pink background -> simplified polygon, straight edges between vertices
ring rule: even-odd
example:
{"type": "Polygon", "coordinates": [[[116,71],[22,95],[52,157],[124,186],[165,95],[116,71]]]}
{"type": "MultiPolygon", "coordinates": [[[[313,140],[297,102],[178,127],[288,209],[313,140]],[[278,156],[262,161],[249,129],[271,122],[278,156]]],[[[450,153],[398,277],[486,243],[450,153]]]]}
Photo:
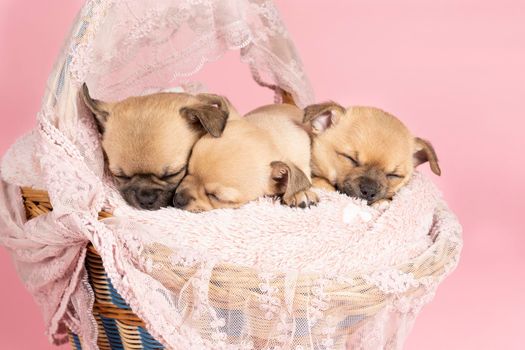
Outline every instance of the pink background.
{"type": "MultiPolygon", "coordinates": [[[[426,1],[334,1],[278,0],[278,5],[300,52],[319,100],[333,99],[344,104],[362,104],[382,107],[403,119],[416,134],[432,141],[440,157],[443,176],[435,179],[463,224],[465,245],[461,262],[456,272],[442,284],[434,301],[423,310],[406,345],[406,349],[523,349],[525,304],[525,226],[519,219],[525,193],[525,140],[523,132],[525,128],[525,2],[509,0],[492,1],[466,0],[426,1]]],[[[1,0],[0,6],[0,155],[22,134],[33,126],[47,76],[81,1],[63,0],[37,1],[1,0]]],[[[19,280],[7,253],[0,247],[0,349],[49,349],[39,311],[19,280]]],[[[271,100],[270,94],[253,84],[246,68],[239,63],[236,54],[231,53],[222,61],[209,66],[201,73],[211,90],[228,95],[242,112],[271,100]]]]}

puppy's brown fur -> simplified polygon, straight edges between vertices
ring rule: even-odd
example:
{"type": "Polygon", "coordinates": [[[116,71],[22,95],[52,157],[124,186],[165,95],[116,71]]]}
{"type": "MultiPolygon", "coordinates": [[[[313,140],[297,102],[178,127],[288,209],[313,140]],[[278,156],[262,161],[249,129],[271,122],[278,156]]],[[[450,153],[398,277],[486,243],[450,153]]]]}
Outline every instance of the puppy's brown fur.
{"type": "Polygon", "coordinates": [[[160,93],[138,97],[131,97],[119,102],[111,103],[95,100],[89,94],[88,87],[84,84],[81,96],[87,107],[93,112],[102,135],[102,144],[110,170],[122,195],[129,204],[139,208],[152,210],[171,205],[174,191],[184,176],[188,159],[193,146],[200,137],[206,134],[213,138],[221,135],[227,120],[232,111],[230,104],[220,96],[205,94],[195,96],[183,93],[160,93]]]}
{"type": "Polygon", "coordinates": [[[305,207],[318,202],[316,194],[310,191],[310,164],[309,137],[300,125],[303,111],[291,105],[270,105],[255,110],[241,120],[229,120],[220,139],[204,135],[195,145],[188,166],[188,173],[177,190],[174,201],[176,207],[196,212],[220,208],[235,208],[265,195],[281,196],[283,203],[292,206],[305,207]]]}
{"type": "Polygon", "coordinates": [[[429,142],[413,136],[399,119],[379,109],[370,107],[353,107],[345,108],[333,102],[311,105],[304,109],[304,122],[312,138],[312,173],[314,186],[330,190],[336,189],[348,195],[365,199],[370,204],[386,199],[391,199],[394,194],[409,181],[415,167],[429,160],[432,171],[439,176],[441,172],[435,151],[429,142]]]}

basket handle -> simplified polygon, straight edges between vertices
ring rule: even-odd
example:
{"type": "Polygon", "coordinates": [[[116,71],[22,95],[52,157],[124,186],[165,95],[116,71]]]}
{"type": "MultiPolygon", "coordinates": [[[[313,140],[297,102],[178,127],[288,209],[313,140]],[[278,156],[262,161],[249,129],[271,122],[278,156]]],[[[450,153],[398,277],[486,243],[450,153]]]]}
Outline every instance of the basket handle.
{"type": "Polygon", "coordinates": [[[293,97],[292,94],[285,90],[281,89],[282,93],[281,92],[282,99],[282,103],[289,104],[296,106],[297,106],[293,97]]]}
{"type": "Polygon", "coordinates": [[[297,106],[292,94],[286,90],[275,84],[270,84],[262,80],[262,79],[258,71],[252,63],[250,66],[250,70],[253,78],[258,85],[268,88],[274,91],[275,95],[275,103],[284,103],[293,105],[297,106]]]}

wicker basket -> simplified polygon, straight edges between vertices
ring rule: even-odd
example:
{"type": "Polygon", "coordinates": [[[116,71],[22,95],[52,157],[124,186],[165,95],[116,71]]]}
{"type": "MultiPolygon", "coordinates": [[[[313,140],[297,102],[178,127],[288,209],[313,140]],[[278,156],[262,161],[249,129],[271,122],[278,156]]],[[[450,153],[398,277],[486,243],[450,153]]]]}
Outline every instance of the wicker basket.
{"type": "MultiPolygon", "coordinates": [[[[99,334],[98,344],[101,349],[164,349],[163,345],[158,342],[148,333],[142,320],[134,314],[130,307],[114,288],[104,269],[103,263],[93,246],[89,245],[85,264],[91,285],[95,293],[95,303],[92,311],[98,323],[99,334]]],[[[339,299],[342,305],[348,305],[350,300],[352,307],[341,310],[331,310],[331,312],[348,315],[349,319],[347,328],[338,331],[346,335],[351,334],[369,317],[374,315],[383,307],[390,296],[380,291],[377,287],[360,278],[350,286],[346,283],[332,285],[330,292],[333,298],[339,299]]],[[[256,272],[251,269],[228,265],[222,265],[212,276],[209,293],[215,308],[230,308],[235,306],[235,295],[257,294],[256,272]],[[231,280],[232,271],[236,277],[234,281],[231,280]],[[226,306],[221,300],[229,302],[226,306]]],[[[447,264],[456,257],[458,247],[450,243],[445,243],[433,248],[432,259],[424,255],[403,266],[398,267],[400,271],[410,272],[417,278],[428,276],[438,276],[444,274],[447,264]]],[[[47,192],[28,188],[21,188],[28,219],[47,213],[52,210],[47,192]]],[[[317,275],[305,275],[299,277],[296,287],[300,296],[302,289],[306,296],[317,275]]],[[[191,268],[180,268],[162,272],[171,275],[176,280],[184,281],[186,276],[191,276],[191,268]]],[[[70,341],[74,349],[81,349],[81,338],[70,332],[70,341]]],[[[299,310],[306,310],[308,301],[299,297],[293,304],[299,310]]],[[[264,330],[271,327],[266,319],[255,319],[261,326],[261,339],[265,335],[264,330]]],[[[403,294],[407,295],[419,293],[421,287],[414,287],[403,294]]],[[[110,213],[100,212],[99,219],[111,217],[110,213]]],[[[163,260],[163,255],[157,253],[156,259],[163,260]]]]}
{"type": "MultiPolygon", "coordinates": [[[[87,250],[85,265],[89,278],[90,283],[95,295],[95,300],[92,312],[98,324],[98,345],[101,350],[124,349],[142,349],[147,350],[164,349],[163,345],[156,341],[145,328],[143,321],[137,316],[133,312],[126,302],[115,289],[105,272],[102,259],[90,243],[87,250]]],[[[28,220],[53,210],[46,191],[36,190],[29,188],[22,188],[22,194],[28,220]]],[[[75,334],[70,332],[70,342],[73,349],[82,350],[81,339],[75,334]]],[[[98,218],[103,219],[112,215],[102,211],[98,218]]]]}

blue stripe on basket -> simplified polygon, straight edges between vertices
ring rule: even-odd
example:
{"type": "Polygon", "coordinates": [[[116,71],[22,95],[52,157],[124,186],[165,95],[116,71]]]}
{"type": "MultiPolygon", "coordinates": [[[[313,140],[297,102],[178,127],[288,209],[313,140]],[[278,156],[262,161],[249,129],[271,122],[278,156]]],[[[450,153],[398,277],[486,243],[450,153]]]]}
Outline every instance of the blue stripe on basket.
{"type": "Polygon", "coordinates": [[[351,316],[347,316],[345,319],[338,323],[338,327],[341,328],[348,328],[363,320],[366,317],[363,315],[349,315],[351,316]]]}
{"type": "Polygon", "coordinates": [[[302,336],[306,336],[310,333],[311,329],[307,318],[299,318],[299,317],[295,319],[296,325],[295,335],[300,337],[302,336]]]}
{"type": "Polygon", "coordinates": [[[152,337],[148,331],[142,327],[138,326],[140,327],[137,327],[143,347],[144,350],[164,349],[163,345],[162,345],[152,337]]]}
{"type": "Polygon", "coordinates": [[[71,333],[75,347],[76,347],[76,350],[82,350],[82,348],[81,343],[79,338],[76,334],[72,333],[71,333]]]}
{"type": "Polygon", "coordinates": [[[117,291],[112,284],[111,280],[107,277],[108,286],[113,304],[122,309],[130,310],[131,309],[129,306],[122,297],[117,291]]]}
{"type": "Polygon", "coordinates": [[[220,308],[215,308],[216,313],[219,318],[224,318],[226,321],[226,326],[218,328],[221,332],[225,332],[229,336],[238,337],[242,335],[242,332],[245,326],[244,313],[240,310],[228,310],[220,308]]]}
{"type": "Polygon", "coordinates": [[[100,316],[101,321],[110,345],[112,350],[125,350],[122,343],[120,334],[118,330],[118,327],[115,320],[113,319],[100,316]]]}

